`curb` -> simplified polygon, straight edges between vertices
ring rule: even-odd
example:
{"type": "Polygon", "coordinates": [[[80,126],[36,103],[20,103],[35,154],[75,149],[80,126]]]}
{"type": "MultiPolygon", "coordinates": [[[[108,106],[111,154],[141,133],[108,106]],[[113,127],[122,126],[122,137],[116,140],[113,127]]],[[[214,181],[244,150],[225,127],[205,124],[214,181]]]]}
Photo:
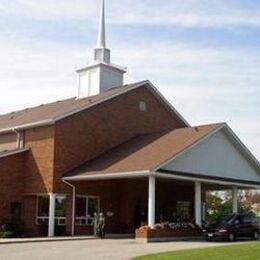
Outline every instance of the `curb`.
{"type": "Polygon", "coordinates": [[[54,239],[50,238],[44,239],[29,239],[13,240],[13,241],[8,239],[7,241],[0,241],[0,247],[1,245],[12,244],[19,244],[32,243],[36,243],[53,242],[59,242],[74,241],[89,240],[93,240],[97,238],[91,237],[73,238],[73,237],[71,238],[60,238],[54,239]]]}

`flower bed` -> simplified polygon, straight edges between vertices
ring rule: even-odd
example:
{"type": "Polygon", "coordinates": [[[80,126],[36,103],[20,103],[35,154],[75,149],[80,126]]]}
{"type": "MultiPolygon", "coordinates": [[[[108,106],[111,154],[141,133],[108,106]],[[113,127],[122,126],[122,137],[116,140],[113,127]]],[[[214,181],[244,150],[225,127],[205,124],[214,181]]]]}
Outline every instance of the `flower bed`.
{"type": "Polygon", "coordinates": [[[138,229],[136,229],[135,236],[136,240],[142,242],[148,242],[165,241],[176,240],[182,238],[192,237],[196,237],[201,236],[202,233],[201,228],[191,223],[168,223],[166,224],[158,224],[153,227],[153,228],[146,226],[141,227],[138,229]]]}

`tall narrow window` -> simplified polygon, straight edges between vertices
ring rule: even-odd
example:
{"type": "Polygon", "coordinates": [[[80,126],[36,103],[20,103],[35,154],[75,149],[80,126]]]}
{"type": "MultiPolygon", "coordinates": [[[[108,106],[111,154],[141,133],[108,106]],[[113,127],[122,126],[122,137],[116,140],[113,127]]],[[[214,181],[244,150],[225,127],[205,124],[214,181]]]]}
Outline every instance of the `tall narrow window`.
{"type": "Polygon", "coordinates": [[[66,196],[58,195],[60,196],[56,196],[55,207],[55,224],[61,226],[66,225],[66,196]]]}
{"type": "Polygon", "coordinates": [[[37,225],[48,225],[49,213],[49,197],[47,196],[38,196],[37,199],[37,216],[36,221],[37,225]]]}

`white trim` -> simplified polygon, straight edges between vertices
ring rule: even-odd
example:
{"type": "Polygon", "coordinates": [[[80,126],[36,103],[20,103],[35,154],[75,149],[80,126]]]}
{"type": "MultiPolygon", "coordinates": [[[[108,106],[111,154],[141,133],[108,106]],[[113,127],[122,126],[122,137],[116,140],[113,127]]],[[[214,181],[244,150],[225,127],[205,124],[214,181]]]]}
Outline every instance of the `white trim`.
{"type": "Polygon", "coordinates": [[[3,154],[0,154],[0,158],[1,158],[13,155],[27,151],[31,150],[28,148],[24,148],[22,149],[11,151],[4,152],[3,154]]]}
{"type": "Polygon", "coordinates": [[[51,237],[55,236],[55,217],[56,201],[56,194],[54,193],[49,193],[49,211],[48,228],[48,236],[51,237]]]}
{"type": "Polygon", "coordinates": [[[172,161],[176,159],[190,150],[207,139],[214,134],[220,130],[226,125],[223,123],[217,128],[213,131],[212,131],[205,136],[201,138],[197,141],[180,152],[176,155],[175,155],[169,159],[168,159],[155,168],[154,167],[153,171],[156,171],[163,167],[172,161]]]}
{"type": "Polygon", "coordinates": [[[257,168],[256,168],[259,172],[260,174],[260,163],[257,159],[251,152],[243,143],[239,138],[229,126],[229,125],[225,123],[224,131],[225,129],[229,135],[229,137],[233,138],[234,142],[233,143],[236,147],[238,143],[240,149],[239,149],[242,154],[252,161],[252,163],[254,163],[257,168]]]}
{"type": "Polygon", "coordinates": [[[105,180],[116,179],[135,178],[150,177],[148,176],[154,175],[158,177],[169,179],[181,180],[185,180],[194,182],[195,181],[199,181],[203,183],[216,184],[228,186],[238,186],[251,188],[256,189],[260,189],[260,185],[248,184],[244,184],[242,181],[241,183],[237,182],[218,180],[211,179],[207,179],[206,175],[205,178],[182,176],[174,174],[160,173],[152,171],[146,170],[148,171],[130,172],[113,173],[99,174],[94,174],[85,176],[81,176],[63,177],[64,180],[69,181],[84,181],[105,180]]]}
{"type": "Polygon", "coordinates": [[[162,163],[154,169],[153,170],[155,171],[163,167],[172,161],[176,159],[190,150],[196,146],[209,138],[217,132],[221,130],[223,130],[227,132],[229,136],[227,136],[233,138],[233,144],[237,147],[238,144],[239,146],[239,150],[244,156],[245,157],[246,155],[247,162],[248,160],[251,164],[253,163],[256,170],[258,170],[260,174],[260,163],[242,142],[227,124],[228,123],[222,123],[219,127],[194,143],[176,155],[166,161],[162,163]]]}
{"type": "MultiPolygon", "coordinates": [[[[180,180],[188,181],[195,182],[193,181],[198,181],[202,183],[215,184],[227,186],[238,186],[255,189],[260,189],[260,185],[254,185],[249,184],[239,183],[228,181],[216,180],[203,178],[193,177],[182,176],[174,174],[159,173],[155,172],[155,176],[162,178],[180,180]]],[[[207,177],[206,175],[205,177],[207,177]]]]}
{"type": "Polygon", "coordinates": [[[127,71],[128,70],[124,67],[118,66],[120,65],[112,64],[108,64],[104,62],[98,62],[91,64],[82,68],[76,70],[77,74],[78,73],[82,72],[91,68],[96,68],[94,67],[102,66],[114,69],[115,70],[126,73],[127,71]]]}
{"type": "Polygon", "coordinates": [[[44,120],[31,123],[25,124],[14,126],[8,128],[0,129],[0,134],[2,134],[10,132],[14,130],[14,129],[18,131],[18,130],[22,130],[36,127],[52,125],[56,122],[52,119],[46,119],[48,120],[44,120]]]}
{"type": "Polygon", "coordinates": [[[235,185],[232,189],[232,213],[238,213],[238,189],[235,185]]]}
{"type": "Polygon", "coordinates": [[[151,175],[149,176],[148,185],[148,226],[150,227],[154,227],[155,223],[155,210],[156,192],[156,179],[155,175],[151,175]]]}
{"type": "Polygon", "coordinates": [[[69,181],[75,181],[94,180],[98,180],[117,179],[129,178],[146,177],[152,174],[151,173],[148,169],[147,171],[125,172],[113,173],[94,174],[90,175],[83,175],[67,177],[63,177],[64,180],[69,181]]]}
{"type": "Polygon", "coordinates": [[[201,182],[197,181],[195,181],[194,184],[194,205],[195,219],[195,223],[199,226],[203,225],[202,224],[202,211],[201,213],[202,207],[202,203],[201,186],[201,182]]]}
{"type": "MultiPolygon", "coordinates": [[[[139,82],[126,85],[125,84],[126,90],[107,97],[96,102],[93,102],[93,104],[88,104],[82,107],[69,112],[59,116],[53,118],[31,123],[21,125],[13,126],[9,128],[0,129],[0,134],[7,133],[13,131],[13,129],[20,130],[49,125],[53,125],[58,121],[65,118],[82,111],[109,100],[140,87],[142,86],[149,85],[150,87],[160,98],[176,115],[178,119],[183,122],[186,126],[190,126],[188,123],[180,114],[164,97],[149,80],[139,82]],[[134,85],[131,87],[129,86],[134,85]]],[[[125,86],[121,86],[122,88],[125,86]]]]}
{"type": "MultiPolygon", "coordinates": [[[[50,206],[50,195],[51,193],[37,193],[33,194],[23,194],[26,195],[35,195],[36,197],[36,206],[35,221],[35,225],[39,226],[43,225],[38,222],[38,220],[42,219],[43,221],[44,219],[49,221],[49,216],[38,216],[39,206],[39,199],[40,197],[44,197],[49,199],[49,208],[50,206]]],[[[67,217],[57,217],[55,213],[54,222],[54,224],[56,220],[59,223],[56,225],[61,226],[66,226],[67,224],[67,217]],[[65,223],[61,223],[62,220],[65,223]]],[[[61,196],[66,197],[66,201],[67,199],[67,194],[56,193],[55,196],[55,202],[57,198],[61,196]]],[[[56,213],[56,208],[55,211],[56,213]]]]}

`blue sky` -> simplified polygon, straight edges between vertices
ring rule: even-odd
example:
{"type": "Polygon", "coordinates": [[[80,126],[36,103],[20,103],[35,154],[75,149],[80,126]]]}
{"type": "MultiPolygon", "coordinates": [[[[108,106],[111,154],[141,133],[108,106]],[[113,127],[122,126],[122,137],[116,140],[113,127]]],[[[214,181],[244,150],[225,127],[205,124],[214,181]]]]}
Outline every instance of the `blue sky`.
{"type": "MultiPolygon", "coordinates": [[[[167,98],[192,125],[226,121],[255,155],[260,160],[260,1],[252,0],[141,0],[107,0],[107,42],[112,51],[112,62],[128,67],[127,82],[149,79],[167,98]]],[[[1,0],[0,9],[0,89],[1,93],[0,114],[10,111],[73,96],[77,93],[75,69],[91,60],[96,42],[99,1],[95,0],[7,0],[1,0]]]]}

